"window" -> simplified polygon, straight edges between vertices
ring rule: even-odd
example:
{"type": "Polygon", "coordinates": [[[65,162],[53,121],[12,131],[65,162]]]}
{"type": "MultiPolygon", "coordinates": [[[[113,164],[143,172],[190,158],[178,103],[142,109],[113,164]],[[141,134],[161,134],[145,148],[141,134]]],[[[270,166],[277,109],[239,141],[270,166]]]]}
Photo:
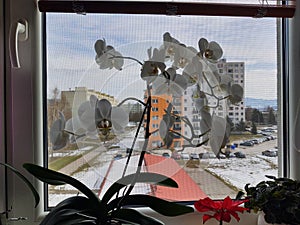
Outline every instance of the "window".
{"type": "Polygon", "coordinates": [[[152,124],[153,129],[154,128],[158,128],[160,126],[157,124],[152,124]]]}
{"type": "Polygon", "coordinates": [[[160,118],[157,116],[152,116],[152,120],[158,120],[160,118]]]}
{"type": "MultiPolygon", "coordinates": [[[[13,89],[6,83],[7,86],[6,95],[7,96],[13,96],[13,101],[8,97],[8,104],[9,106],[8,111],[13,108],[17,110],[12,114],[8,117],[8,123],[11,127],[9,129],[11,132],[14,131],[14,135],[6,134],[10,137],[14,137],[8,144],[8,150],[17,154],[23,157],[18,159],[16,155],[13,161],[16,165],[20,167],[21,163],[25,160],[30,161],[36,160],[36,157],[33,157],[32,149],[41,149],[41,142],[42,138],[41,135],[42,131],[40,127],[35,123],[39,122],[33,122],[32,119],[33,118],[40,120],[41,118],[41,113],[38,109],[32,110],[29,106],[34,106],[38,108],[41,106],[34,103],[41,101],[33,98],[40,98],[37,96],[42,96],[40,90],[32,90],[34,85],[29,85],[33,80],[35,84],[40,82],[36,76],[34,79],[31,77],[34,73],[27,74],[25,77],[15,76],[20,74],[18,73],[26,73],[27,69],[25,70],[21,69],[17,71],[9,67],[9,63],[6,63],[8,68],[7,69],[7,74],[14,76],[8,76],[9,80],[13,85],[17,85],[18,89],[13,89]],[[29,132],[32,125],[35,132],[29,132]],[[18,119],[20,118],[19,113],[23,112],[22,113],[22,120],[18,119]],[[21,153],[21,149],[26,151],[27,154],[21,153]],[[36,142],[40,142],[39,144],[33,143],[33,139],[36,142]],[[22,84],[19,87],[20,82],[22,84]],[[38,115],[37,117],[32,115],[38,115]],[[12,123],[13,120],[16,123],[12,123]]],[[[32,34],[29,42],[25,43],[20,43],[19,47],[23,50],[25,47],[26,51],[26,58],[24,55],[25,53],[20,52],[21,63],[26,66],[29,64],[26,59],[30,58],[39,65],[41,65],[38,61],[39,54],[33,54],[37,49],[34,50],[30,48],[30,44],[34,44],[39,43],[32,34]],[[27,56],[30,55],[31,57],[27,56]]],[[[295,67],[292,63],[291,68],[291,80],[290,95],[298,96],[297,89],[295,85],[299,83],[296,77],[292,76],[297,72],[295,67]]],[[[298,158],[299,158],[295,152],[291,150],[292,161],[291,165],[290,174],[292,176],[297,176],[296,167],[297,162],[298,158]]],[[[21,185],[17,185],[17,191],[10,194],[10,198],[14,195],[12,202],[21,205],[20,201],[24,199],[21,195],[17,193],[21,185]]],[[[34,9],[29,9],[33,4],[27,4],[31,6],[21,7],[24,12],[30,11],[29,16],[34,9]]],[[[16,4],[27,5],[23,2],[29,3],[26,0],[20,1],[17,0],[10,4],[13,6],[16,4]]],[[[291,24],[291,29],[295,30],[299,29],[299,24],[295,25],[291,24]]],[[[291,110],[290,113],[291,113],[290,118],[296,118],[295,111],[291,110]]],[[[295,48],[299,47],[297,43],[291,42],[291,47],[295,48]]],[[[289,137],[291,140],[295,140],[294,137],[292,129],[289,137]]],[[[35,71],[37,67],[29,65],[31,71],[35,71]]],[[[245,86],[249,85],[249,82],[247,82],[247,74],[245,74],[245,86]]],[[[39,27],[34,22],[30,20],[30,24],[39,27]]],[[[295,103],[291,102],[290,107],[294,107],[295,103]]],[[[288,114],[284,114],[284,118],[288,118],[288,114]]],[[[245,62],[245,68],[250,66],[245,62]]],[[[286,141],[287,138],[282,138],[281,141],[286,141]]],[[[291,149],[295,148],[294,145],[289,146],[291,149]]],[[[26,212],[26,215],[31,215],[31,212],[26,212]]],[[[1,77],[4,77],[2,70],[1,72],[1,77]]],[[[279,82],[284,84],[284,79],[279,82]]],[[[66,36],[62,36],[62,40],[66,38],[66,36]]],[[[80,74],[74,73],[75,77],[80,74]]],[[[247,105],[247,101],[245,99],[245,106],[247,105]]],[[[292,59],[299,62],[299,59],[292,59]]],[[[292,55],[290,57],[296,57],[298,56],[292,55]]],[[[40,75],[39,68],[37,74],[40,75]]],[[[282,95],[286,101],[286,96],[282,95]]],[[[290,126],[293,126],[293,122],[291,122],[290,126]]],[[[38,159],[36,163],[41,163],[38,159]]],[[[15,11],[11,12],[14,16],[15,11]]],[[[20,7],[11,7],[15,9],[20,7]]],[[[108,42],[109,38],[105,37],[108,42]]],[[[226,57],[230,57],[229,53],[226,57]]],[[[59,21],[63,20],[61,17],[59,21]]],[[[89,13],[88,15],[89,19],[90,17],[89,13]]],[[[76,14],[71,16],[77,16],[76,14]]],[[[56,42],[55,45],[59,45],[56,42]]],[[[65,65],[68,65],[67,61],[65,65]]],[[[74,81],[70,81],[71,84],[74,81]]],[[[38,31],[40,29],[35,29],[38,31]]],[[[31,197],[29,195],[28,199],[31,197]]],[[[4,117],[7,118],[7,115],[4,117]]]]}
{"type": "MultiPolygon", "coordinates": [[[[64,14],[46,13],[47,51],[47,81],[48,121],[49,127],[59,115],[57,111],[63,111],[66,119],[76,116],[81,103],[88,100],[92,94],[100,98],[109,98],[113,106],[123,101],[126,97],[133,96],[139,99],[145,95],[145,83],[140,77],[140,65],[131,61],[124,61],[124,66],[121,71],[114,68],[106,70],[99,68],[95,61],[95,54],[94,45],[96,40],[105,38],[107,45],[111,45],[119,52],[125,56],[137,58],[141,61],[147,60],[147,49],[161,46],[164,32],[168,32],[181,42],[196,48],[198,42],[201,37],[211,36],[209,41],[216,41],[222,46],[226,58],[221,61],[223,66],[234,81],[240,76],[232,74],[237,65],[244,63],[248,67],[245,67],[245,94],[243,101],[258,99],[264,103],[266,99],[277,100],[277,62],[276,39],[277,20],[273,18],[263,18],[259,20],[253,18],[201,17],[190,16],[170,17],[155,15],[127,15],[89,14],[85,16],[81,16],[74,14],[64,14]],[[239,29],[239,35],[226,39],[226,34],[234,30],[239,29]],[[259,43],[260,52],[270,52],[267,54],[257,54],[253,46],[259,43]],[[159,29],[148,30],[154,24],[160,24],[159,29]],[[222,24],[222,29],[215,29],[214,24],[222,24]],[[193,26],[200,27],[206,27],[206,29],[193,29],[193,26]],[[184,31],[185,27],[189,27],[189,35],[184,31]],[[271,65],[273,69],[267,68],[266,64],[271,65]],[[119,28],[116,34],[114,26],[119,28]],[[261,73],[268,74],[261,77],[261,73]]],[[[154,121],[149,123],[154,131],[159,128],[159,123],[166,107],[158,98],[164,98],[173,104],[176,109],[173,113],[177,115],[184,113],[197,128],[201,126],[199,112],[193,113],[192,106],[193,101],[183,101],[190,98],[192,92],[187,89],[187,94],[180,97],[155,97],[152,101],[153,105],[152,110],[154,121]]],[[[80,140],[76,143],[71,144],[60,150],[53,150],[49,147],[49,167],[54,167],[61,154],[78,154],[84,158],[89,151],[95,151],[93,146],[88,148],[80,140]]],[[[229,105],[229,107],[224,104],[217,108],[211,107],[211,114],[227,116],[224,111],[233,106],[234,112],[227,112],[228,117],[232,115],[234,124],[238,124],[241,119],[245,120],[244,115],[238,106],[229,105]]],[[[94,163],[102,159],[99,155],[97,160],[85,162],[91,168],[73,175],[80,177],[82,173],[86,173],[95,178],[94,183],[98,179],[93,171],[106,171],[108,167],[95,167],[94,163]]],[[[181,146],[184,140],[180,135],[184,135],[185,131],[190,132],[188,128],[184,127],[182,120],[179,124],[174,125],[174,136],[178,142],[171,147],[181,146]]],[[[50,206],[54,204],[60,194],[68,192],[67,188],[55,189],[49,187],[49,194],[50,206]]],[[[161,151],[155,149],[163,143],[163,139],[158,136],[151,136],[150,141],[154,147],[151,153],[161,155],[161,151]]],[[[224,191],[220,188],[220,193],[204,192],[212,198],[219,198],[220,194],[233,196],[237,193],[235,189],[224,191]]],[[[217,162],[211,159],[206,169],[212,173],[217,173],[224,182],[230,177],[224,177],[213,164],[217,162]]],[[[195,183],[204,183],[198,187],[198,192],[209,189],[204,182],[201,182],[201,170],[199,176],[193,177],[195,183]]],[[[130,147],[129,143],[132,135],[119,142],[120,146],[130,147]]],[[[189,168],[179,162],[179,169],[184,169],[187,176],[191,176],[189,168]]],[[[256,159],[256,155],[250,151],[239,149],[249,155],[245,161],[253,157],[256,159]]],[[[267,148],[277,145],[277,139],[265,144],[267,148]]],[[[94,146],[102,148],[103,144],[96,138],[94,146]]],[[[194,150],[200,153],[208,150],[207,148],[201,147],[194,150]]],[[[277,176],[277,168],[267,172],[277,176]]],[[[219,102],[214,99],[211,105],[216,106],[219,102]]],[[[94,187],[96,192],[101,193],[100,187],[94,187]]],[[[123,149],[121,147],[116,154],[122,154],[123,149]]],[[[241,188],[246,184],[242,183],[235,188],[241,188]]],[[[230,159],[233,168],[235,159],[230,159]]],[[[245,131],[243,138],[248,138],[245,131]]],[[[247,179],[252,179],[250,173],[247,179]]],[[[219,163],[226,163],[222,159],[219,163]]]]}

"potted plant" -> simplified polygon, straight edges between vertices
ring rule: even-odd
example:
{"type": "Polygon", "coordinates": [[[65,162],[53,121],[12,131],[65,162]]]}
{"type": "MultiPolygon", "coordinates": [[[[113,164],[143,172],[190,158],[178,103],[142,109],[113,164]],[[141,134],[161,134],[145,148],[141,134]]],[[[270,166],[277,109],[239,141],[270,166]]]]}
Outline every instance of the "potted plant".
{"type": "Polygon", "coordinates": [[[194,205],[197,211],[201,212],[205,212],[202,219],[203,219],[203,224],[208,220],[213,218],[219,221],[219,225],[223,225],[223,221],[229,223],[231,220],[231,216],[233,216],[239,223],[240,219],[240,218],[238,213],[242,213],[248,209],[244,207],[238,206],[248,201],[247,199],[242,200],[236,199],[231,199],[228,195],[224,200],[220,200],[214,201],[208,197],[199,200],[194,203],[194,205]]]}
{"type": "Polygon", "coordinates": [[[102,199],[98,198],[95,193],[79,181],[72,177],[49,169],[32,164],[24,164],[24,168],[36,177],[47,184],[58,185],[69,184],[78,189],[84,196],[74,196],[62,201],[50,211],[41,223],[41,225],[77,224],[95,224],[99,225],[118,224],[143,224],[160,225],[164,223],[154,218],[145,215],[130,207],[131,206],[146,206],[165,216],[175,216],[193,212],[194,211],[192,207],[171,202],[153,196],[141,194],[118,196],[119,191],[131,185],[134,179],[135,183],[144,182],[176,188],[177,186],[175,181],[162,175],[154,173],[139,173],[139,175],[133,174],[125,176],[114,183],[106,192],[102,199]]]}
{"type": "Polygon", "coordinates": [[[251,186],[248,184],[244,187],[247,195],[246,197],[249,201],[245,203],[245,207],[251,209],[255,212],[263,212],[265,221],[271,224],[285,224],[296,225],[300,224],[300,181],[287,178],[277,178],[273,176],[265,176],[272,180],[263,181],[259,183],[255,186],[251,186]]]}
{"type": "MultiPolygon", "coordinates": [[[[135,174],[125,176],[114,183],[107,191],[101,201],[92,190],[76,179],[66,175],[34,164],[26,163],[23,166],[26,170],[42,181],[48,184],[57,185],[70,184],[79,190],[84,196],[75,195],[66,199],[61,202],[50,211],[40,224],[45,225],[74,224],[83,224],[90,225],[95,224],[99,225],[122,224],[145,224],[162,225],[162,222],[154,218],[145,215],[128,206],[146,206],[163,215],[168,216],[175,216],[193,212],[193,208],[188,206],[166,201],[149,195],[131,195],[118,197],[114,197],[120,190],[132,184],[133,179],[136,183],[144,182],[176,188],[177,184],[175,181],[162,175],[151,173],[140,173],[138,177],[135,177],[135,174]]],[[[0,165],[4,166],[12,171],[20,177],[27,185],[33,194],[37,206],[39,202],[39,194],[29,180],[17,170],[13,167],[0,161],[0,165]]]]}

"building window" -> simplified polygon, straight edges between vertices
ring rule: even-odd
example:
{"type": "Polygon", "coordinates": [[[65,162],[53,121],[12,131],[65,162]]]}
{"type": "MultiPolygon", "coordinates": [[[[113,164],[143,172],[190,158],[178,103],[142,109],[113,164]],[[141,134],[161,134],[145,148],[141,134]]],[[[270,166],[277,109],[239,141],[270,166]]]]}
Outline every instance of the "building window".
{"type": "Polygon", "coordinates": [[[158,128],[160,126],[157,124],[152,124],[153,129],[154,128],[158,128]]]}

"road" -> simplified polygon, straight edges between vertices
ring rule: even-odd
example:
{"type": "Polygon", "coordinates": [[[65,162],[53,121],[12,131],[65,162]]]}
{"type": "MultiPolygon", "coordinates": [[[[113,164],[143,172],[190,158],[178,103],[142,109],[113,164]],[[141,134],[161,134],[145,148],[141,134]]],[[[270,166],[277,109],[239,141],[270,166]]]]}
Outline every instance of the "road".
{"type": "MultiPolygon", "coordinates": [[[[205,170],[206,165],[203,165],[203,161],[201,160],[198,168],[190,168],[186,165],[184,168],[189,175],[199,186],[206,194],[212,198],[216,199],[220,199],[227,195],[232,197],[236,196],[238,190],[235,188],[227,184],[222,180],[215,176],[205,170]]],[[[247,157],[258,155],[261,155],[264,150],[275,148],[277,145],[277,139],[257,144],[251,147],[245,146],[240,146],[236,148],[233,152],[240,151],[246,154],[246,158],[247,157]]]]}
{"type": "Polygon", "coordinates": [[[240,151],[246,154],[247,155],[254,155],[261,154],[263,150],[274,149],[276,146],[277,148],[277,139],[273,139],[275,140],[266,141],[262,143],[258,144],[254,144],[256,145],[250,147],[246,146],[238,146],[235,151],[240,151]]]}

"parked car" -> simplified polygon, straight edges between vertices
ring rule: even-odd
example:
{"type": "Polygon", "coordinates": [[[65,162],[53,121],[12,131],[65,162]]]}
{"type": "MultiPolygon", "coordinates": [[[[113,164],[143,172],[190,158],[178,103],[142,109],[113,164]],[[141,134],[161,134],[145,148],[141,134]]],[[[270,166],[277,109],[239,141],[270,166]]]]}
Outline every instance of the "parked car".
{"type": "Polygon", "coordinates": [[[244,153],[240,152],[236,152],[233,154],[237,157],[235,158],[246,158],[246,155],[244,153]]]}
{"type": "Polygon", "coordinates": [[[118,154],[114,156],[114,160],[117,160],[122,158],[123,157],[122,154],[118,154]]]}
{"type": "Polygon", "coordinates": [[[199,155],[201,159],[203,159],[216,158],[215,154],[212,152],[207,152],[203,153],[200,153],[199,155]]]}
{"type": "Polygon", "coordinates": [[[268,149],[270,150],[266,150],[262,152],[262,155],[270,157],[274,157],[278,156],[278,150],[276,149],[268,149]]]}
{"type": "Polygon", "coordinates": [[[240,142],[240,146],[252,146],[255,144],[253,142],[249,141],[245,141],[241,143],[240,142]]]}
{"type": "Polygon", "coordinates": [[[195,160],[196,160],[200,159],[199,155],[196,153],[191,153],[190,155],[190,159],[195,160]]]}
{"type": "Polygon", "coordinates": [[[178,152],[173,151],[175,152],[172,152],[171,158],[176,159],[174,160],[178,160],[182,157],[181,156],[178,152]]]}
{"type": "Polygon", "coordinates": [[[258,144],[259,143],[257,139],[256,139],[249,140],[255,144],[258,144]]]}
{"type": "Polygon", "coordinates": [[[236,157],[234,153],[230,153],[229,156],[229,158],[235,158],[236,157]]]}
{"type": "Polygon", "coordinates": [[[189,154],[187,153],[181,153],[181,159],[185,160],[189,160],[190,158],[189,154]]]}
{"type": "Polygon", "coordinates": [[[166,158],[170,158],[170,154],[167,152],[165,152],[161,155],[166,158]]]}

